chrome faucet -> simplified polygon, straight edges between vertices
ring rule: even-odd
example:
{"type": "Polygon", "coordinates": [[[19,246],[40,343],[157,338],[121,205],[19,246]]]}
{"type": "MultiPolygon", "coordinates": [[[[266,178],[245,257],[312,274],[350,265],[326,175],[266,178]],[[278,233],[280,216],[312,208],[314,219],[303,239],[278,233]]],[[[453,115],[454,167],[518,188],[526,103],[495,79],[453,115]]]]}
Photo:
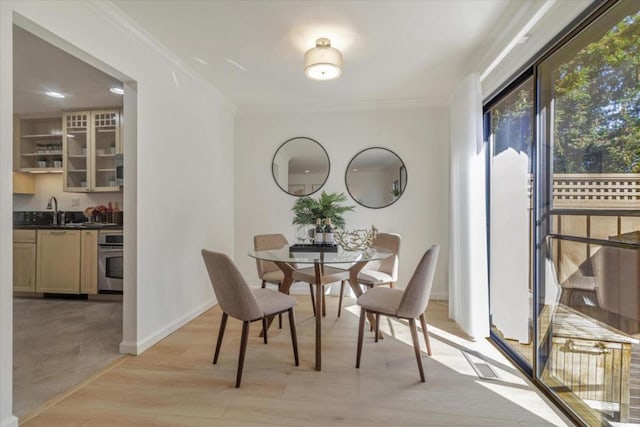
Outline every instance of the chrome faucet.
{"type": "Polygon", "coordinates": [[[54,208],[53,216],[53,220],[52,224],[57,226],[58,222],[58,204],[57,199],[53,196],[51,196],[47,204],[46,209],[52,209],[52,200],[54,203],[54,205],[53,210],[54,208]]]}

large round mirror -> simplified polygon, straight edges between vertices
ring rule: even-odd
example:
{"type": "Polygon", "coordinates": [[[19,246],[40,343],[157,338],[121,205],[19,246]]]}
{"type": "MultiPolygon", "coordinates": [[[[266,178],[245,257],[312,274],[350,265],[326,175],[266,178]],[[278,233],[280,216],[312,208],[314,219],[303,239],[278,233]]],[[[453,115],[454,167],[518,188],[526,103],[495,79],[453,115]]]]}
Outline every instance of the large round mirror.
{"type": "Polygon", "coordinates": [[[349,193],[354,200],[363,206],[370,208],[382,208],[392,204],[402,196],[407,184],[407,173],[405,165],[398,155],[388,149],[379,147],[372,147],[364,150],[356,154],[349,163],[345,175],[346,186],[349,193]]]}
{"type": "Polygon", "coordinates": [[[282,190],[294,196],[305,196],[316,192],[322,187],[328,178],[330,166],[328,154],[324,148],[315,140],[304,137],[296,137],[286,141],[277,149],[272,162],[272,173],[275,181],[282,190]]]}

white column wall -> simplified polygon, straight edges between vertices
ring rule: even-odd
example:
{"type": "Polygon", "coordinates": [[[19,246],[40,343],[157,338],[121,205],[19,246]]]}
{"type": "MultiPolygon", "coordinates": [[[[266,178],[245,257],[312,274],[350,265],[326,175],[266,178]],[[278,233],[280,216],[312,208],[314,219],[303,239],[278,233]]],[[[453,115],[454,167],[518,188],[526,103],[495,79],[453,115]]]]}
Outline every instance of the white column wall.
{"type": "Polygon", "coordinates": [[[134,353],[142,351],[216,302],[200,256],[200,249],[205,247],[233,255],[233,125],[234,107],[225,100],[215,88],[197,78],[111,8],[108,3],[75,1],[1,1],[0,6],[0,207],[0,426],[15,425],[15,419],[11,416],[12,396],[12,274],[11,237],[12,79],[12,23],[15,16],[53,34],[58,44],[65,40],[67,49],[94,63],[105,63],[137,84],[137,112],[137,131],[132,132],[136,139],[125,142],[126,185],[132,186],[128,197],[126,188],[127,213],[133,213],[134,217],[125,218],[125,233],[137,246],[126,245],[125,258],[136,265],[125,271],[125,323],[122,349],[134,353]]]}
{"type": "Polygon", "coordinates": [[[369,228],[372,224],[382,231],[402,234],[400,258],[399,287],[405,286],[423,253],[435,242],[442,246],[431,299],[447,299],[449,200],[449,112],[447,106],[350,111],[326,111],[251,113],[237,114],[235,126],[236,143],[235,166],[235,259],[241,271],[250,283],[258,285],[255,261],[247,256],[247,251],[253,247],[253,235],[267,233],[283,233],[292,245],[295,241],[295,227],[291,224],[293,216],[291,209],[296,199],[280,190],[271,177],[271,163],[274,153],[281,143],[294,136],[304,136],[317,140],[326,149],[330,159],[330,175],[322,190],[329,192],[344,192],[348,198],[347,204],[356,206],[355,212],[345,214],[346,228],[369,228]],[[408,184],[405,192],[396,203],[384,209],[371,209],[360,206],[349,197],[345,185],[345,170],[352,157],[361,150],[373,146],[385,147],[397,153],[407,166],[408,184]]]}

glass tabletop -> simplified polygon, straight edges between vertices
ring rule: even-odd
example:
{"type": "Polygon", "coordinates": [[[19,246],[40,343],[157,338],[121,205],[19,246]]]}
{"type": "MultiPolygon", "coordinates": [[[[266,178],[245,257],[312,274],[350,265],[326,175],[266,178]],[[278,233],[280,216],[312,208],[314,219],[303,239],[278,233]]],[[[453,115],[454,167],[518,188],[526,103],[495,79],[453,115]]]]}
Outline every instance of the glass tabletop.
{"type": "Polygon", "coordinates": [[[301,264],[313,264],[317,263],[326,264],[349,264],[357,262],[366,262],[376,260],[381,260],[393,255],[393,253],[384,249],[370,248],[366,250],[354,251],[345,251],[339,246],[337,252],[333,252],[319,248],[317,252],[291,252],[289,246],[283,246],[282,248],[269,250],[257,251],[249,251],[249,256],[260,260],[301,264]]]}

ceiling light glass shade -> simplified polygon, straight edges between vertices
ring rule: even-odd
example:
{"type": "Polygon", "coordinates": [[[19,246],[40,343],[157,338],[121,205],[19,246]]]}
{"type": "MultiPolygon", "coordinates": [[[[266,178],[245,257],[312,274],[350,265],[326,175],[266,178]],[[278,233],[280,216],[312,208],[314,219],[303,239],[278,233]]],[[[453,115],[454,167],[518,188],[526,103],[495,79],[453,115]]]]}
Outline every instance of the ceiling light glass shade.
{"type": "Polygon", "coordinates": [[[342,73],[342,55],[340,51],[332,47],[328,38],[321,38],[316,41],[316,47],[307,51],[304,58],[305,74],[308,78],[318,80],[331,80],[340,77],[342,73]]]}

